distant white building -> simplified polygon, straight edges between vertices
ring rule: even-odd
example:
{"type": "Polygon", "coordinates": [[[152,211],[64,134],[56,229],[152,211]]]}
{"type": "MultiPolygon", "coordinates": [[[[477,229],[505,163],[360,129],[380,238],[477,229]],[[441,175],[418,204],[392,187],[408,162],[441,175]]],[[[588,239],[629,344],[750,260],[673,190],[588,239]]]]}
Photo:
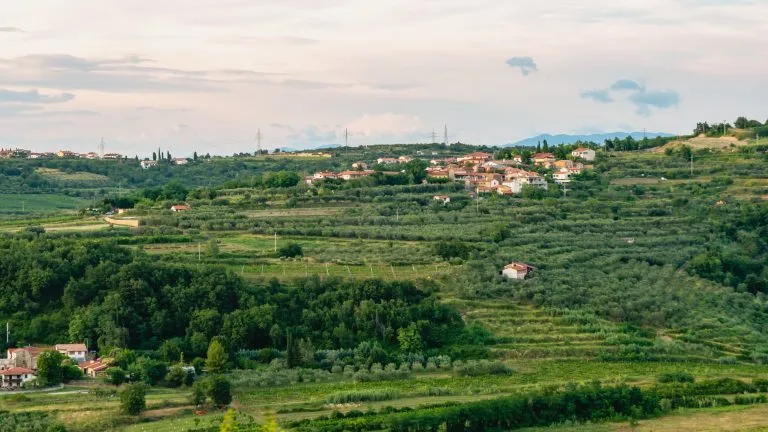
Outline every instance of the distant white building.
{"type": "Polygon", "coordinates": [[[450,204],[451,200],[450,196],[446,195],[435,195],[433,198],[433,200],[437,201],[441,201],[444,205],[450,204]]]}
{"type": "Polygon", "coordinates": [[[508,279],[517,280],[524,280],[530,272],[536,268],[523,263],[515,262],[508,265],[501,271],[501,275],[508,279]]]}
{"type": "Polygon", "coordinates": [[[54,346],[54,349],[60,353],[67,356],[73,360],[78,363],[86,360],[87,348],[83,342],[78,344],[58,344],[54,346]]]}
{"type": "Polygon", "coordinates": [[[545,179],[537,174],[533,173],[527,173],[527,175],[514,177],[511,181],[505,181],[502,185],[510,188],[513,194],[517,194],[521,193],[524,187],[527,186],[539,188],[546,190],[548,189],[548,185],[545,179]]]}
{"type": "Polygon", "coordinates": [[[188,163],[188,159],[184,158],[174,158],[173,160],[173,164],[181,166],[181,165],[185,165],[188,163]]]}
{"type": "Polygon", "coordinates": [[[144,169],[148,169],[152,167],[156,167],[158,164],[158,162],[153,160],[144,160],[140,162],[141,167],[144,169]]]}
{"type": "Polygon", "coordinates": [[[576,148],[571,154],[574,158],[578,158],[582,159],[586,161],[594,161],[596,157],[596,151],[588,148],[576,148]]]}

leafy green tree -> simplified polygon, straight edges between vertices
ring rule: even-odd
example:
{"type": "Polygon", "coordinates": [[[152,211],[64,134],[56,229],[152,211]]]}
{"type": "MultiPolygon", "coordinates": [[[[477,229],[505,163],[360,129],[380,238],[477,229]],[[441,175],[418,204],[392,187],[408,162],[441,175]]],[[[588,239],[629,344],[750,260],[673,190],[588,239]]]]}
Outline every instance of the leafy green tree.
{"type": "Polygon", "coordinates": [[[167,372],[167,364],[156,360],[144,357],[139,357],[134,365],[136,369],[132,368],[131,371],[133,376],[135,370],[138,370],[139,377],[133,377],[134,380],[141,380],[146,384],[151,386],[156,385],[162,381],[165,377],[167,372]]]}
{"type": "Polygon", "coordinates": [[[181,338],[172,338],[163,342],[159,349],[158,348],[158,353],[163,361],[170,363],[179,361],[182,355],[183,349],[183,342],[181,338]]]}
{"type": "Polygon", "coordinates": [[[452,258],[459,258],[466,259],[469,255],[469,248],[462,242],[453,240],[448,242],[444,241],[441,241],[435,244],[435,253],[445,260],[449,260],[452,258]]]}
{"type": "Polygon", "coordinates": [[[83,378],[83,374],[81,370],[78,366],[73,364],[71,364],[62,366],[62,378],[64,382],[69,382],[82,379],[83,378]]]}
{"type": "Polygon", "coordinates": [[[207,352],[207,356],[205,364],[207,372],[217,374],[226,372],[228,369],[228,356],[222,343],[218,339],[214,339],[210,344],[207,352]]]}
{"type": "Polygon", "coordinates": [[[172,388],[176,388],[180,387],[185,384],[188,375],[186,371],[179,365],[175,365],[170,368],[165,378],[166,385],[172,388]]]}
{"type": "Polygon", "coordinates": [[[231,383],[225,376],[217,374],[209,377],[207,386],[208,396],[216,406],[222,407],[230,404],[232,400],[231,389],[231,383]]]}
{"type": "Polygon", "coordinates": [[[426,169],[428,166],[428,162],[421,159],[413,159],[405,165],[405,172],[408,177],[411,184],[419,184],[423,182],[427,177],[426,169]]]}
{"type": "Polygon", "coordinates": [[[190,401],[192,405],[199,406],[204,404],[206,400],[207,396],[207,380],[200,380],[195,382],[192,388],[192,392],[190,396],[190,401]]]}
{"type": "Polygon", "coordinates": [[[219,255],[219,251],[220,251],[217,239],[212,239],[208,241],[207,249],[207,253],[210,257],[215,258],[219,255]]]}
{"type": "Polygon", "coordinates": [[[157,160],[157,154],[158,153],[154,152],[152,154],[152,160],[155,161],[157,160]]]}
{"type": "Polygon", "coordinates": [[[297,367],[301,365],[301,354],[299,344],[294,338],[292,333],[289,332],[287,337],[286,356],[286,363],[288,368],[293,368],[297,367]]]}
{"type": "Polygon", "coordinates": [[[111,367],[105,372],[104,381],[105,383],[113,385],[118,386],[126,382],[127,378],[127,373],[122,368],[118,367],[111,367]]]}
{"type": "Polygon", "coordinates": [[[198,155],[196,151],[193,154],[193,160],[196,161],[198,160],[198,155]]]}
{"type": "Polygon", "coordinates": [[[420,352],[422,348],[422,339],[418,327],[412,323],[406,328],[402,328],[398,329],[398,340],[401,350],[409,353],[420,352]]]}
{"type": "Polygon", "coordinates": [[[285,245],[278,249],[278,256],[287,258],[291,258],[300,257],[304,255],[303,249],[301,245],[296,243],[290,243],[285,245]]]}
{"type": "Polygon", "coordinates": [[[68,358],[57,351],[45,351],[39,355],[37,361],[37,379],[42,386],[50,386],[59,384],[63,381],[64,368],[62,363],[68,358]]]}
{"type": "Polygon", "coordinates": [[[121,412],[126,415],[137,416],[146,410],[146,401],[147,385],[140,383],[127,385],[120,395],[120,402],[121,412]]]}

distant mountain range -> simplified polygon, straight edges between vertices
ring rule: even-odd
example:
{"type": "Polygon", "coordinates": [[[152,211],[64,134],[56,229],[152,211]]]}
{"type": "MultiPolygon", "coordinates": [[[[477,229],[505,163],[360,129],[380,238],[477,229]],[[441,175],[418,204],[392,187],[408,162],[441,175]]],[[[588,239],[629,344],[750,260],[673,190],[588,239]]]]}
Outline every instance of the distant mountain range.
{"type": "Polygon", "coordinates": [[[610,133],[591,134],[581,135],[559,134],[558,135],[542,134],[513,143],[509,143],[502,146],[506,147],[521,146],[535,146],[539,143],[547,140],[548,145],[570,144],[579,141],[592,141],[601,144],[607,139],[612,139],[616,138],[623,139],[630,135],[637,140],[642,140],[645,135],[650,139],[659,136],[666,137],[675,136],[675,134],[655,132],[614,132],[610,133]]]}

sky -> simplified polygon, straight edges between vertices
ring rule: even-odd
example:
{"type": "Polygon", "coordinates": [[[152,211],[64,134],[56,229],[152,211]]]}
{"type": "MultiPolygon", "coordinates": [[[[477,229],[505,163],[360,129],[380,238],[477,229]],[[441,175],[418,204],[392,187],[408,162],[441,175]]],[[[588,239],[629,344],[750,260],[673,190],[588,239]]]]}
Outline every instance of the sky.
{"type": "Polygon", "coordinates": [[[96,151],[102,136],[107,150],[144,157],[159,146],[175,154],[254,152],[256,131],[261,130],[263,148],[288,147],[298,149],[342,143],[347,129],[350,144],[430,142],[433,129],[441,142],[446,123],[450,142],[501,145],[541,133],[591,133],[621,131],[690,132],[698,121],[733,121],[739,114],[764,121],[768,114],[768,0],[350,0],[30,0],[0,2],[0,146],[45,150],[96,151]]]}

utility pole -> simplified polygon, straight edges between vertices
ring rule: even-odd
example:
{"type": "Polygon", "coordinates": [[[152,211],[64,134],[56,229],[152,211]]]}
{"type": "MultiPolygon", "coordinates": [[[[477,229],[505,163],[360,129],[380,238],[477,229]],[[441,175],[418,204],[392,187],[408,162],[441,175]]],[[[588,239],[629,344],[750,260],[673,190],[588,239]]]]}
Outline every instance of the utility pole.
{"type": "Polygon", "coordinates": [[[447,123],[444,128],[444,140],[443,144],[447,146],[448,144],[448,134],[447,123]]]}
{"type": "Polygon", "coordinates": [[[105,149],[104,140],[102,136],[101,139],[99,147],[99,157],[102,158],[104,157],[104,153],[105,149]]]}
{"type": "Polygon", "coordinates": [[[436,144],[436,133],[434,128],[433,127],[432,135],[432,139],[431,144],[436,144]]]}
{"type": "Polygon", "coordinates": [[[262,150],[261,145],[261,136],[260,127],[257,132],[257,138],[256,136],[257,146],[257,156],[261,155],[262,150]]]}
{"type": "Polygon", "coordinates": [[[7,320],[6,327],[6,343],[7,347],[9,345],[10,335],[10,330],[9,323],[7,320]]]}
{"type": "Polygon", "coordinates": [[[348,141],[348,130],[349,129],[345,128],[345,147],[347,147],[349,146],[348,141]]]}

